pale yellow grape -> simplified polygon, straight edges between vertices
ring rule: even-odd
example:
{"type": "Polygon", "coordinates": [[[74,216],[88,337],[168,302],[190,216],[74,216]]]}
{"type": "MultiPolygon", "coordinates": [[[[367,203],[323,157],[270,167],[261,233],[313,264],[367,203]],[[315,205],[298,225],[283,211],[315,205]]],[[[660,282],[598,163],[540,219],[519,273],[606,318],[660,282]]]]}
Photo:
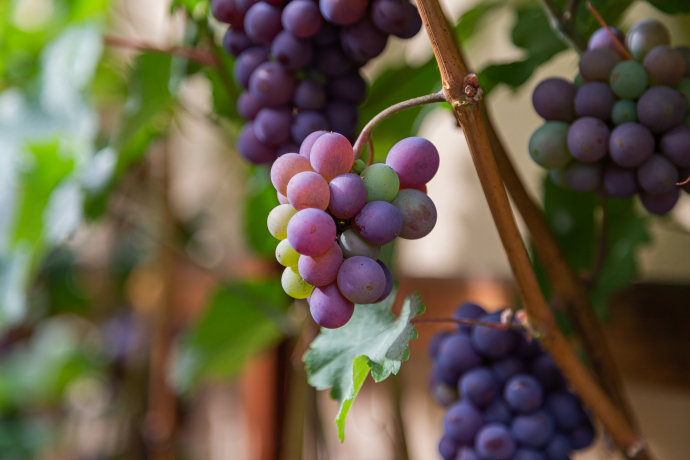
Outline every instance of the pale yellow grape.
{"type": "Polygon", "coordinates": [[[297,267],[300,255],[297,251],[294,250],[287,239],[283,239],[278,245],[276,249],[276,258],[280,264],[286,267],[297,267]]]}
{"type": "Polygon", "coordinates": [[[290,220],[298,211],[289,204],[283,204],[274,208],[268,215],[267,222],[269,231],[273,236],[279,240],[283,240],[287,238],[287,227],[290,220]]]}
{"type": "Polygon", "coordinates": [[[281,280],[282,286],[285,292],[291,297],[298,299],[304,299],[310,296],[314,288],[314,287],[303,280],[301,276],[300,276],[296,267],[287,267],[284,271],[281,280]]]}

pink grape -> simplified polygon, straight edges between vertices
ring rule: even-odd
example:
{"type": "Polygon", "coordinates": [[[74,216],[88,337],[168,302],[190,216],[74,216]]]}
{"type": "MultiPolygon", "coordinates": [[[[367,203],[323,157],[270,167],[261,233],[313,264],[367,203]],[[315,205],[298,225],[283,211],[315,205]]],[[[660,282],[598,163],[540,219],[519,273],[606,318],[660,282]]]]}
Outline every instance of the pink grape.
{"type": "Polygon", "coordinates": [[[288,153],[280,157],[273,163],[270,174],[272,183],[275,189],[281,194],[287,196],[287,187],[289,182],[293,176],[301,172],[312,171],[311,165],[307,159],[295,153],[288,153]]]}
{"type": "Polygon", "coordinates": [[[349,219],[359,213],[366,203],[367,195],[365,185],[360,177],[351,173],[347,173],[338,176],[333,179],[328,186],[330,190],[330,197],[329,208],[332,214],[341,219],[349,219]]]}
{"type": "Polygon", "coordinates": [[[375,261],[367,257],[360,256],[356,256],[345,260],[338,271],[337,280],[338,287],[341,293],[349,300],[358,304],[368,304],[375,303],[382,295],[386,286],[386,281],[384,272],[380,265],[375,261]]]}
{"type": "Polygon", "coordinates": [[[399,236],[405,239],[419,239],[428,235],[433,229],[437,220],[437,211],[433,202],[427,195],[420,191],[413,189],[402,189],[391,203],[401,214],[403,224],[399,236]]]}
{"type": "Polygon", "coordinates": [[[314,286],[325,286],[335,281],[337,277],[340,267],[343,261],[343,255],[342,251],[337,243],[333,242],[330,248],[324,253],[320,255],[312,257],[303,255],[299,256],[298,270],[301,277],[308,283],[314,286]]]}
{"type": "Polygon", "coordinates": [[[317,139],[318,139],[325,134],[327,134],[327,131],[323,130],[313,132],[306,137],[302,143],[299,149],[299,154],[305,157],[309,160],[310,158],[312,148],[317,139]]]}
{"type": "Polygon", "coordinates": [[[437,150],[433,144],[427,140],[419,137],[409,137],[398,142],[390,150],[386,159],[386,165],[390,166],[398,175],[400,179],[400,188],[417,188],[422,186],[429,182],[434,176],[438,170],[440,161],[439,154],[437,150]]]}
{"type": "Polygon", "coordinates": [[[295,250],[301,254],[313,257],[322,254],[328,250],[336,237],[336,227],[332,217],[323,211],[312,208],[308,208],[297,212],[291,219],[287,228],[287,237],[290,244],[295,250]]]}
{"type": "Polygon", "coordinates": [[[277,191],[277,197],[280,204],[289,204],[289,200],[288,200],[287,196],[284,195],[277,191]]]}
{"type": "Polygon", "coordinates": [[[399,235],[402,228],[402,217],[397,209],[391,203],[380,201],[374,201],[365,205],[363,209],[356,215],[352,222],[352,227],[358,235],[368,242],[379,245],[383,245],[392,242],[399,235]]]}
{"type": "Polygon", "coordinates": [[[344,326],[351,318],[354,312],[354,303],[345,298],[340,292],[336,282],[334,282],[324,287],[316,287],[309,298],[310,312],[316,323],[325,328],[334,329],[344,326]]]}
{"type": "Polygon", "coordinates": [[[297,174],[290,179],[287,189],[287,196],[290,203],[295,209],[300,210],[308,208],[315,208],[323,211],[328,207],[330,195],[329,186],[323,178],[319,174],[309,171],[305,171],[297,174]]]}
{"type": "Polygon", "coordinates": [[[390,270],[386,265],[386,264],[379,260],[376,261],[382,269],[384,273],[385,279],[385,287],[383,292],[379,298],[376,303],[380,302],[384,300],[391,294],[393,287],[394,283],[393,276],[390,270]]]}
{"type": "Polygon", "coordinates": [[[337,133],[326,133],[319,137],[314,143],[311,150],[309,160],[314,171],[322,175],[327,182],[338,176],[349,172],[354,162],[354,155],[352,146],[345,136],[337,133]]]}

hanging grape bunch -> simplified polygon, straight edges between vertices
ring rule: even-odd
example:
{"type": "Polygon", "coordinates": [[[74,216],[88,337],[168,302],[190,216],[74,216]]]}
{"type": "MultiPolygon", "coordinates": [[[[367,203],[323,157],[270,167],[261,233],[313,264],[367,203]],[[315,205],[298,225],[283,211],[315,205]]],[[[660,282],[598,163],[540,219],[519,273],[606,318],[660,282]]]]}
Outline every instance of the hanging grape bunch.
{"type": "Polygon", "coordinates": [[[237,113],[249,122],[243,126],[237,141],[238,151],[252,163],[272,163],[280,155],[297,152],[299,146],[309,134],[323,129],[340,133],[352,140],[358,124],[357,106],[366,98],[366,84],[360,73],[360,67],[383,52],[390,34],[409,39],[421,29],[421,19],[415,6],[404,0],[374,0],[369,6],[369,0],[319,0],[265,0],[211,0],[212,12],[217,19],[230,25],[223,41],[224,49],[237,58],[233,70],[236,81],[244,90],[237,100],[237,113]]]}
{"type": "MultiPolygon", "coordinates": [[[[439,451],[444,460],[568,460],[572,451],[587,447],[593,442],[595,435],[593,426],[579,399],[566,389],[566,382],[549,355],[543,351],[536,340],[529,340],[525,334],[516,330],[502,330],[479,326],[460,325],[456,332],[439,334],[431,341],[430,354],[434,363],[429,385],[434,399],[446,409],[444,420],[444,434],[439,445],[439,451]]],[[[459,307],[454,318],[501,324],[501,312],[488,314],[476,304],[466,303],[459,307]]]]}
{"type": "Polygon", "coordinates": [[[392,147],[384,164],[365,165],[361,160],[354,161],[353,147],[346,137],[337,133],[318,131],[307,136],[300,148],[300,154],[288,153],[277,159],[271,168],[271,181],[276,189],[280,203],[268,216],[268,228],[272,235],[281,241],[276,250],[276,258],[285,268],[282,278],[284,291],[293,298],[308,299],[312,315],[318,324],[327,328],[338,328],[347,323],[354,312],[354,304],[372,304],[386,299],[393,289],[393,278],[389,269],[379,258],[381,246],[392,242],[397,238],[418,239],[428,235],[435,225],[437,217],[436,207],[425,192],[427,183],[439,169],[439,156],[435,147],[427,140],[415,137],[404,139],[392,147]]]}
{"type": "Polygon", "coordinates": [[[690,177],[690,47],[682,46],[674,48],[670,46],[670,34],[663,24],[652,18],[635,23],[626,36],[616,28],[601,28],[593,34],[579,64],[579,74],[574,84],[558,78],[543,80],[533,92],[533,107],[547,122],[535,131],[529,142],[530,154],[535,162],[548,169],[554,182],[581,192],[597,191],[616,198],[630,198],[638,193],[644,207],[652,214],[667,214],[677,202],[681,187],[690,192],[690,186],[675,185],[690,177]]]}

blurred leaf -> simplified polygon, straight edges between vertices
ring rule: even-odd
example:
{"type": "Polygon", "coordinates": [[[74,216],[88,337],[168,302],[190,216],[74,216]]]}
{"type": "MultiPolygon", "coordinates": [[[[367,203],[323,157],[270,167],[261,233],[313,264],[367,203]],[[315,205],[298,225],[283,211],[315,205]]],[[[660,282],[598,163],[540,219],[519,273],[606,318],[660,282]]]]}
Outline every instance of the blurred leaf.
{"type": "Polygon", "coordinates": [[[511,37],[514,44],[526,51],[526,58],[509,63],[490,65],[478,73],[479,79],[486,95],[498,85],[502,83],[506,84],[515,90],[527,81],[538,67],[548,61],[556,54],[567,48],[552,30],[548,19],[537,3],[528,3],[516,7],[516,21],[512,31],[511,37]]]}
{"type": "Polygon", "coordinates": [[[496,8],[505,6],[506,1],[497,1],[493,2],[483,2],[463,13],[458,20],[454,29],[457,39],[464,45],[466,41],[470,39],[480,23],[485,18],[486,14],[492,11],[496,8]]]}
{"type": "Polygon", "coordinates": [[[283,336],[287,310],[292,300],[283,292],[280,280],[276,278],[268,281],[256,282],[238,282],[222,288],[216,292],[205,312],[183,341],[180,352],[171,377],[177,389],[181,392],[186,391],[200,378],[229,378],[240,370],[249,357],[277,342],[283,336]]]}
{"type": "Polygon", "coordinates": [[[646,0],[651,4],[658,9],[665,13],[670,14],[675,14],[690,13],[690,3],[686,0],[646,0]]]}
{"type": "Polygon", "coordinates": [[[306,365],[309,383],[319,391],[331,388],[330,397],[339,402],[339,411],[335,421],[341,443],[344,439],[345,420],[353,402],[370,371],[376,383],[384,380],[392,374],[397,374],[403,362],[409,358],[408,342],[416,338],[418,334],[409,320],[425,312],[425,307],[418,292],[406,297],[399,319],[390,312],[397,293],[395,289],[388,299],[378,304],[366,305],[356,305],[354,315],[346,325],[340,328],[331,330],[322,328],[320,334],[315,338],[303,359],[306,365]]]}
{"type": "MultiPolygon", "coordinates": [[[[618,25],[622,15],[633,2],[633,0],[591,0],[591,2],[596,9],[602,16],[606,23],[610,25],[618,25]]],[[[576,29],[579,34],[587,39],[596,30],[601,27],[591,13],[586,7],[585,2],[581,2],[576,15],[577,19],[576,24],[576,29]]]]}
{"type": "Polygon", "coordinates": [[[267,217],[271,210],[279,205],[276,192],[270,180],[269,169],[263,166],[253,166],[246,187],[245,214],[245,234],[252,248],[259,254],[273,260],[278,242],[270,233],[267,226],[267,217]]]}
{"type": "Polygon", "coordinates": [[[232,71],[234,63],[234,58],[226,53],[222,49],[216,48],[218,52],[216,54],[220,59],[220,67],[215,69],[211,68],[206,68],[206,75],[212,86],[212,91],[214,106],[216,113],[237,122],[244,122],[237,113],[236,102],[241,92],[235,83],[232,76],[232,71]]]}
{"type": "Polygon", "coordinates": [[[611,296],[620,290],[630,285],[638,276],[637,252],[642,244],[648,244],[651,240],[647,231],[648,217],[642,215],[636,210],[634,199],[623,200],[611,198],[607,200],[608,212],[607,249],[605,262],[599,280],[592,293],[592,301],[597,314],[601,319],[608,314],[608,302],[611,296]]]}

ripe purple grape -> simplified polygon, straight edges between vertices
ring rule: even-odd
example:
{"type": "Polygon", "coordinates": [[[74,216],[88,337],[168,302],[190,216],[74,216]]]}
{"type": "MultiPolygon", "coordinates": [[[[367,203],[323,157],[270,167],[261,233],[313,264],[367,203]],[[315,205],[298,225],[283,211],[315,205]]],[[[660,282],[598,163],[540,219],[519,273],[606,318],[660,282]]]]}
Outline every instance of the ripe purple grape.
{"type": "Polygon", "coordinates": [[[483,422],[481,413],[468,402],[460,401],[449,408],[445,414],[444,423],[445,433],[461,444],[471,444],[483,422]]]}
{"type": "Polygon", "coordinates": [[[409,39],[413,37],[418,34],[422,26],[422,22],[421,17],[418,10],[416,6],[411,3],[407,3],[406,6],[409,11],[412,18],[410,23],[406,29],[403,32],[395,34],[398,37],[402,39],[409,39]]]}
{"type": "Polygon", "coordinates": [[[485,407],[497,398],[500,393],[499,387],[492,373],[488,368],[482,367],[477,367],[463,374],[458,385],[458,391],[464,400],[470,401],[476,407],[480,408],[485,407]]]}
{"type": "Polygon", "coordinates": [[[651,156],[645,163],[638,168],[637,173],[638,182],[644,191],[653,195],[663,195],[668,193],[676,188],[676,184],[679,180],[679,176],[678,169],[666,158],[661,155],[656,154],[651,156]]]}
{"type": "Polygon", "coordinates": [[[300,255],[298,265],[298,270],[301,277],[309,284],[318,287],[322,287],[330,284],[336,281],[339,269],[343,261],[343,255],[341,250],[337,243],[333,242],[328,250],[324,253],[313,257],[300,255]]]}
{"type": "Polygon", "coordinates": [[[243,29],[244,14],[238,9],[234,0],[211,0],[210,5],[213,16],[220,21],[229,24],[236,29],[243,29]]]}
{"type": "Polygon", "coordinates": [[[677,187],[667,193],[660,195],[652,195],[644,192],[640,194],[641,201],[646,210],[652,214],[659,215],[664,215],[671,211],[677,202],[679,197],[679,190],[677,187]]]}
{"type": "Polygon", "coordinates": [[[547,460],[546,455],[541,451],[534,450],[523,448],[518,448],[516,453],[512,460],[547,460]]]}
{"type": "Polygon", "coordinates": [[[335,133],[328,133],[319,137],[314,143],[311,149],[309,160],[314,171],[320,174],[329,182],[336,177],[349,172],[354,161],[354,155],[352,146],[348,140],[341,134],[335,133]]]}
{"type": "MultiPolygon", "coordinates": [[[[503,358],[513,351],[517,343],[517,336],[514,331],[508,330],[500,330],[482,326],[478,326],[473,329],[471,337],[474,348],[483,355],[494,359],[503,358]]],[[[481,321],[495,323],[500,323],[500,316],[494,315],[487,315],[480,318],[481,321]]]]}
{"type": "Polygon", "coordinates": [[[640,122],[646,126],[655,134],[661,134],[681,124],[685,115],[685,103],[680,93],[674,89],[666,86],[656,86],[647,90],[638,100],[637,111],[640,122]]]}
{"type": "Polygon", "coordinates": [[[323,18],[316,3],[309,0],[294,0],[286,5],[282,13],[281,20],[284,29],[296,37],[304,39],[312,37],[318,32],[321,27],[323,22],[323,18]]]}
{"type": "Polygon", "coordinates": [[[229,28],[224,36],[222,44],[224,50],[233,56],[237,57],[244,51],[252,46],[252,41],[243,31],[229,28]]]}
{"type": "Polygon", "coordinates": [[[258,66],[268,61],[269,55],[268,50],[262,47],[251,47],[241,53],[235,62],[233,69],[233,73],[237,84],[245,88],[249,87],[250,78],[258,66]]]}
{"type": "Polygon", "coordinates": [[[603,173],[601,163],[583,163],[575,161],[567,166],[564,170],[564,175],[567,185],[574,190],[582,192],[587,192],[596,191],[601,185],[603,173]]]}
{"type": "Polygon", "coordinates": [[[328,120],[320,112],[312,111],[303,111],[294,116],[291,131],[292,139],[301,145],[310,133],[325,131],[329,128],[328,120]]]}
{"type": "Polygon", "coordinates": [[[595,436],[595,432],[593,426],[588,420],[587,422],[571,431],[570,438],[573,449],[577,450],[582,449],[592,444],[594,440],[595,436]]]}
{"type": "Polygon", "coordinates": [[[500,385],[502,385],[508,381],[512,377],[525,371],[525,367],[522,360],[515,356],[510,356],[494,362],[491,368],[495,378],[500,385]]]}
{"type": "Polygon", "coordinates": [[[362,180],[359,176],[351,173],[346,173],[336,177],[327,185],[330,189],[330,194],[329,209],[334,216],[343,219],[350,219],[362,210],[366,203],[366,189],[362,180]]]}
{"type": "Polygon", "coordinates": [[[555,433],[555,423],[551,414],[544,410],[539,410],[529,414],[517,416],[513,421],[511,425],[511,434],[521,446],[536,448],[543,448],[550,442],[555,433]]]}
{"type": "Polygon", "coordinates": [[[454,334],[442,342],[439,349],[438,362],[440,366],[444,367],[453,373],[453,381],[446,382],[455,386],[460,375],[468,370],[481,365],[482,359],[472,346],[470,339],[465,335],[454,334]]]}
{"type": "Polygon", "coordinates": [[[480,458],[487,460],[510,460],[513,456],[517,448],[517,444],[510,434],[507,428],[501,424],[494,423],[483,426],[477,434],[475,442],[475,450],[480,458]]]}
{"type": "Polygon", "coordinates": [[[377,299],[376,303],[380,302],[386,299],[391,293],[394,285],[394,281],[393,276],[390,270],[385,263],[380,260],[376,260],[377,264],[381,267],[384,273],[385,279],[385,286],[383,292],[379,298],[377,299]]]}
{"type": "Polygon", "coordinates": [[[293,94],[293,102],[296,108],[303,110],[318,110],[324,107],[326,99],[326,93],[322,85],[315,81],[306,79],[298,83],[293,94]]]}
{"type": "Polygon", "coordinates": [[[522,414],[529,413],[539,407],[543,400],[544,390],[541,384],[534,376],[527,374],[519,374],[512,377],[505,385],[503,396],[505,400],[512,410],[522,414]]]}
{"type": "Polygon", "coordinates": [[[274,39],[271,46],[271,53],[275,58],[279,62],[287,69],[292,70],[300,69],[305,67],[311,62],[313,54],[313,49],[310,41],[298,38],[285,31],[281,31],[274,39]]]}
{"type": "Polygon", "coordinates": [[[338,289],[338,285],[334,282],[324,287],[315,287],[309,299],[310,312],[316,323],[323,327],[331,329],[342,327],[350,320],[354,312],[354,304],[343,296],[338,289]]]}
{"type": "Polygon", "coordinates": [[[606,165],[604,169],[603,180],[603,185],[606,192],[611,196],[618,198],[629,198],[633,196],[637,193],[637,175],[635,169],[630,169],[624,168],[612,163],[606,165]]]}
{"type": "Polygon", "coordinates": [[[458,442],[452,438],[448,436],[443,436],[440,441],[438,449],[441,456],[445,460],[455,460],[456,456],[457,450],[459,446],[458,442]]]}
{"type": "Polygon", "coordinates": [[[236,107],[238,113],[243,119],[248,120],[253,120],[261,109],[263,108],[261,104],[248,92],[244,91],[246,92],[241,93],[237,100],[236,107]]]}
{"type": "Polygon", "coordinates": [[[484,420],[487,423],[496,423],[509,424],[512,419],[512,415],[508,407],[505,402],[501,399],[497,399],[490,404],[483,412],[484,420]]]}
{"type": "Polygon", "coordinates": [[[644,58],[643,64],[648,74],[651,85],[657,85],[674,86],[679,83],[685,72],[685,62],[682,54],[677,50],[668,45],[660,45],[651,49],[644,58]]]}
{"type": "Polygon", "coordinates": [[[573,394],[566,391],[558,391],[547,396],[545,400],[545,405],[553,416],[557,428],[566,431],[572,431],[587,419],[587,414],[582,410],[581,401],[573,394]]]}
{"type": "Polygon", "coordinates": [[[604,121],[610,121],[611,112],[616,100],[615,96],[611,88],[608,84],[601,82],[588,82],[578,89],[575,99],[575,111],[581,117],[589,116],[598,118],[604,121]]]}
{"type": "Polygon", "coordinates": [[[279,193],[286,196],[288,184],[294,175],[306,171],[312,171],[311,165],[307,159],[300,155],[293,153],[289,153],[278,158],[272,166],[270,174],[271,180],[274,187],[279,193]]]}
{"type": "Polygon", "coordinates": [[[613,69],[622,59],[620,55],[615,50],[608,48],[598,48],[589,50],[582,54],[579,66],[580,74],[586,81],[600,81],[608,84],[610,75],[613,69]]]}
{"type": "MultiPolygon", "coordinates": [[[[469,302],[465,302],[457,307],[453,314],[453,318],[458,319],[473,319],[475,320],[486,315],[486,311],[479,306],[473,303],[469,302]]],[[[458,324],[458,328],[460,331],[469,333],[472,329],[471,326],[460,324],[458,324]]]]}
{"type": "Polygon", "coordinates": [[[683,168],[690,167],[690,126],[686,125],[681,125],[671,130],[664,134],[660,141],[660,151],[677,166],[683,168]]]}
{"type": "Polygon", "coordinates": [[[561,433],[556,433],[548,445],[547,445],[545,450],[548,460],[570,460],[570,453],[573,449],[572,443],[569,437],[561,433]]]}
{"type": "Polygon", "coordinates": [[[247,122],[242,128],[237,139],[236,147],[239,153],[249,161],[256,164],[271,163],[276,159],[276,153],[275,149],[260,142],[255,133],[254,124],[253,122],[247,122]]]}
{"type": "Polygon", "coordinates": [[[372,3],[371,12],[372,19],[377,28],[388,34],[397,34],[404,33],[411,23],[413,17],[410,9],[407,8],[407,0],[376,0],[372,3]]]}
{"type": "Polygon", "coordinates": [[[353,68],[353,62],[347,57],[339,46],[329,46],[317,50],[314,56],[314,65],[318,71],[329,77],[333,77],[345,74],[353,68]]]}
{"type": "Polygon", "coordinates": [[[249,80],[249,88],[252,95],[263,105],[267,107],[279,107],[288,104],[292,96],[295,85],[294,75],[279,63],[271,61],[259,65],[252,74],[249,80]]]}
{"type": "Polygon", "coordinates": [[[287,196],[292,206],[298,210],[313,208],[325,211],[328,206],[330,197],[329,186],[325,180],[319,174],[309,171],[305,171],[297,174],[290,179],[287,189],[287,196]]]}
{"type": "Polygon", "coordinates": [[[398,142],[390,150],[386,159],[386,164],[392,168],[398,175],[400,179],[400,188],[403,189],[421,187],[430,181],[438,171],[440,160],[438,151],[432,143],[425,139],[418,137],[409,137],[398,142]]]}
{"type": "Polygon", "coordinates": [[[341,32],[341,45],[346,55],[356,62],[360,63],[364,63],[380,55],[386,47],[388,36],[376,27],[369,17],[366,17],[356,23],[343,28],[341,32]]]}
{"type": "Polygon", "coordinates": [[[371,304],[376,302],[380,298],[384,291],[386,283],[384,272],[380,265],[375,261],[369,258],[361,256],[356,256],[347,259],[343,262],[338,272],[337,279],[337,283],[341,293],[349,300],[357,304],[371,304]]]}
{"type": "Polygon", "coordinates": [[[324,110],[325,113],[332,130],[349,137],[355,134],[359,118],[359,113],[356,106],[353,103],[345,101],[329,101],[324,110]]]}
{"type": "Polygon", "coordinates": [[[254,127],[257,138],[263,143],[267,145],[276,146],[283,144],[290,139],[290,131],[292,120],[292,114],[290,108],[262,108],[258,113],[254,121],[254,127]]]}
{"type": "Polygon", "coordinates": [[[359,72],[353,71],[334,78],[330,79],[327,86],[330,96],[336,99],[342,100],[356,104],[363,102],[366,96],[366,92],[367,88],[366,83],[359,72]]]}
{"type": "Polygon", "coordinates": [[[554,361],[548,353],[542,353],[534,359],[531,364],[530,369],[531,374],[535,376],[539,381],[544,389],[544,390],[549,391],[562,387],[564,384],[564,380],[554,361]]]}
{"type": "Polygon", "coordinates": [[[244,19],[244,29],[246,33],[254,42],[262,44],[270,44],[282,29],[281,20],[281,9],[264,1],[260,1],[252,6],[248,9],[244,19]]]}
{"type": "Polygon", "coordinates": [[[360,20],[365,15],[368,5],[368,0],[348,0],[347,2],[339,0],[319,0],[319,6],[322,14],[325,19],[332,23],[343,26],[353,24],[360,20]]]}
{"type": "Polygon", "coordinates": [[[359,214],[356,215],[352,221],[352,228],[365,240],[373,244],[382,245],[390,243],[399,235],[402,228],[402,218],[399,212],[392,204],[381,201],[375,201],[366,204],[359,214]]]}
{"type": "Polygon", "coordinates": [[[381,246],[370,243],[361,238],[352,228],[346,230],[341,234],[339,242],[345,258],[357,256],[364,256],[373,259],[378,259],[381,252],[381,246]]]}
{"type": "Polygon", "coordinates": [[[626,47],[635,60],[642,61],[648,52],[654,47],[660,45],[665,45],[670,44],[670,33],[664,24],[655,19],[645,19],[638,22],[631,27],[626,36],[626,47]]]}
{"type": "Polygon", "coordinates": [[[400,231],[399,236],[404,239],[419,239],[428,235],[433,229],[437,220],[437,212],[433,201],[424,193],[414,189],[404,189],[399,191],[391,203],[400,213],[402,220],[402,227],[400,231]]]}
{"type": "Polygon", "coordinates": [[[567,138],[567,143],[570,153],[578,160],[582,162],[590,163],[598,161],[606,156],[609,138],[609,131],[607,125],[599,119],[592,117],[583,117],[576,120],[570,127],[567,138]]]}
{"type": "Polygon", "coordinates": [[[535,111],[543,118],[549,121],[559,121],[569,123],[575,120],[576,116],[574,102],[577,93],[577,89],[571,82],[558,78],[549,78],[541,82],[535,89],[532,96],[532,101],[535,111]]]}
{"type": "Polygon", "coordinates": [[[301,254],[313,257],[324,253],[330,248],[336,236],[336,228],[335,223],[331,217],[326,213],[320,210],[312,208],[308,208],[297,212],[290,220],[287,229],[287,237],[292,247],[301,254]]]}
{"type": "Polygon", "coordinates": [[[299,150],[299,154],[310,160],[311,150],[314,144],[318,138],[327,133],[327,131],[323,130],[318,130],[320,131],[315,131],[308,135],[304,139],[301,143],[299,150]]]}
{"type": "Polygon", "coordinates": [[[639,123],[625,123],[614,128],[609,138],[609,153],[614,162],[621,166],[629,168],[637,167],[649,158],[653,152],[655,144],[654,137],[647,127],[639,123]]]}
{"type": "MultiPolygon", "coordinates": [[[[593,50],[591,49],[607,48],[619,52],[619,49],[614,42],[607,30],[603,27],[596,30],[591,36],[588,43],[588,49],[593,50]]],[[[610,30],[617,39],[620,44],[624,44],[625,40],[625,34],[615,27],[609,27],[610,30]]]]}

